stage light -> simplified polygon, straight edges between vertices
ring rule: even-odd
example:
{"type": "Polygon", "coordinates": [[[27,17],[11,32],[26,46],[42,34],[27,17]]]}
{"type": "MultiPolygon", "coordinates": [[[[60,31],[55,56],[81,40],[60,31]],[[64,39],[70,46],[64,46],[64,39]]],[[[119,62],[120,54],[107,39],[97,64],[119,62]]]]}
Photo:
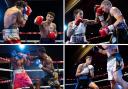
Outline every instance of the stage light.
{"type": "Polygon", "coordinates": [[[64,25],[64,31],[66,31],[68,27],[67,25],[64,25]]]}
{"type": "Polygon", "coordinates": [[[25,49],[25,45],[21,44],[19,46],[20,50],[24,50],[25,49]]]}
{"type": "Polygon", "coordinates": [[[86,45],[82,45],[82,48],[86,47],[86,45]]]}

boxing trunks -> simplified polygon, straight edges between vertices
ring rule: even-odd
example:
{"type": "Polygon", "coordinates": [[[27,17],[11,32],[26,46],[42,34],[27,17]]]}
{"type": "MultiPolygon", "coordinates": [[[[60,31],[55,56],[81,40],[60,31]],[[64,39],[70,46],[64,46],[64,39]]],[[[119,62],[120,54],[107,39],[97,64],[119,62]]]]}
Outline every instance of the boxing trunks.
{"type": "Polygon", "coordinates": [[[16,69],[18,70],[14,70],[14,82],[13,80],[14,85],[14,89],[26,87],[30,87],[28,86],[32,85],[32,82],[28,75],[25,71],[24,69],[16,69]]]}
{"type": "Polygon", "coordinates": [[[55,40],[47,38],[40,38],[40,42],[38,43],[43,44],[55,44],[55,40]]]}
{"type": "Polygon", "coordinates": [[[122,76],[122,71],[120,62],[121,63],[123,61],[119,53],[115,53],[114,55],[110,56],[107,60],[107,68],[108,76],[108,80],[113,80],[114,77],[113,74],[115,72],[119,75],[117,76],[122,76]]]}
{"type": "Polygon", "coordinates": [[[57,72],[53,72],[54,74],[52,74],[45,72],[45,77],[42,80],[43,81],[43,85],[48,85],[51,86],[51,89],[57,88],[60,87],[60,83],[57,77],[57,79],[55,79],[56,75],[57,72]],[[55,74],[55,75],[54,75],[55,74]]]}
{"type": "Polygon", "coordinates": [[[117,29],[113,32],[111,41],[110,42],[114,44],[115,43],[128,43],[128,27],[126,23],[127,22],[122,21],[124,22],[122,22],[117,25],[117,29]]]}
{"type": "Polygon", "coordinates": [[[75,89],[83,89],[88,86],[89,86],[89,85],[92,81],[89,76],[90,75],[83,75],[79,76],[79,78],[77,80],[77,85],[75,89]]]}
{"type": "Polygon", "coordinates": [[[70,39],[70,43],[76,44],[87,43],[86,39],[85,34],[74,34],[76,35],[72,35],[70,39]]]}
{"type": "Polygon", "coordinates": [[[19,29],[18,28],[16,29],[11,28],[13,29],[3,29],[3,37],[4,43],[9,44],[16,44],[21,43],[21,41],[19,35],[19,29]]]}

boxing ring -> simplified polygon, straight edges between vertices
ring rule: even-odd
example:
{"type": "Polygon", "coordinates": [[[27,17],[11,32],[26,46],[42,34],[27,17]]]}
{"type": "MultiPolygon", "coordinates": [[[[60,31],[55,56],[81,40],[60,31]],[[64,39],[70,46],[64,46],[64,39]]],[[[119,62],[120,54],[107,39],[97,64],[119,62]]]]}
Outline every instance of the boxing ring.
{"type": "MultiPolygon", "coordinates": [[[[0,77],[0,84],[10,84],[10,87],[13,87],[12,82],[14,81],[12,79],[8,79],[8,78],[5,79],[4,77],[0,77]]],[[[63,77],[64,76],[60,76],[61,73],[63,75],[64,69],[62,69],[56,68],[55,71],[56,72],[60,73],[59,74],[59,81],[62,81],[62,84],[60,86],[62,89],[64,87],[63,82],[64,81],[63,77]]],[[[4,68],[0,68],[0,72],[11,72],[9,73],[11,77],[11,73],[15,72],[13,71],[15,70],[4,68]]],[[[10,63],[11,62],[9,58],[6,58],[0,57],[0,63],[10,63]]],[[[63,61],[53,61],[53,63],[54,65],[58,65],[59,64],[63,66],[63,61]]],[[[24,70],[27,72],[32,72],[37,71],[35,72],[39,71],[43,71],[39,69],[35,69],[31,70],[30,69],[28,70],[24,70]]],[[[40,86],[41,89],[46,89],[47,88],[48,89],[52,87],[48,85],[49,86],[40,86]]],[[[30,87],[22,87],[22,89],[27,89],[30,87]]],[[[32,79],[30,80],[34,80],[36,79],[32,79]]],[[[59,66],[57,66],[57,67],[58,67],[59,66]]],[[[35,86],[34,85],[34,87],[35,87],[35,86]]]]}

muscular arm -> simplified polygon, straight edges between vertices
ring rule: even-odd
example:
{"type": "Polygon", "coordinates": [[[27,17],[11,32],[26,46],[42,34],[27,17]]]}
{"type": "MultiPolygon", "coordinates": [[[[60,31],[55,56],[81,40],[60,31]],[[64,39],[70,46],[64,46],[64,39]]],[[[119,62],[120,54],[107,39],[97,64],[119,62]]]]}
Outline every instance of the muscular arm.
{"type": "Polygon", "coordinates": [[[48,58],[49,63],[48,61],[49,64],[45,66],[44,65],[41,69],[51,74],[52,72],[53,74],[54,69],[53,62],[51,58],[49,57],[48,56],[49,60],[48,58]]]}
{"type": "MultiPolygon", "coordinates": [[[[107,25],[107,22],[105,21],[105,19],[101,21],[99,19],[98,15],[96,14],[95,21],[100,22],[102,27],[106,26],[107,25]]],[[[102,16],[104,16],[102,15],[102,16]]],[[[104,17],[103,18],[104,18],[104,17]]]]}
{"type": "Polygon", "coordinates": [[[26,21],[23,17],[22,13],[19,11],[17,13],[18,18],[17,16],[17,20],[18,22],[21,27],[24,27],[26,23],[26,21]]]}
{"type": "Polygon", "coordinates": [[[121,65],[121,69],[125,68],[124,67],[124,63],[122,58],[121,65]]]}
{"type": "Polygon", "coordinates": [[[91,25],[99,23],[95,20],[91,20],[85,19],[82,21],[86,24],[91,25]]]}
{"type": "MultiPolygon", "coordinates": [[[[108,55],[107,54],[106,50],[104,50],[98,46],[96,46],[96,48],[98,51],[100,53],[104,55],[108,55]]],[[[103,48],[104,48],[104,47],[103,46],[103,48]]]]}
{"type": "Polygon", "coordinates": [[[68,25],[67,36],[70,37],[71,37],[71,36],[74,32],[73,28],[72,30],[73,26],[73,22],[70,22],[68,25]]]}
{"type": "Polygon", "coordinates": [[[114,24],[113,23],[114,27],[117,27],[118,24],[123,21],[124,18],[123,17],[121,12],[118,8],[114,7],[110,10],[110,15],[111,13],[112,17],[113,15],[116,20],[114,24]]]}
{"type": "Polygon", "coordinates": [[[94,77],[94,68],[90,69],[90,74],[93,79],[94,77]]]}
{"type": "Polygon", "coordinates": [[[80,76],[81,74],[81,72],[82,64],[80,64],[77,69],[76,72],[76,77],[80,76]]]}
{"type": "Polygon", "coordinates": [[[52,32],[56,32],[55,33],[56,38],[57,36],[56,24],[53,24],[54,28],[54,31],[52,32]]]}

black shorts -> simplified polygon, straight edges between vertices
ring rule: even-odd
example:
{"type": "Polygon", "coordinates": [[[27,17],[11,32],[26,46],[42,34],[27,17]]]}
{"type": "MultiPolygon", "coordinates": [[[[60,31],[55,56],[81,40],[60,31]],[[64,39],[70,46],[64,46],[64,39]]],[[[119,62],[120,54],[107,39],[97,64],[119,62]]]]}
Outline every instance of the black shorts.
{"type": "Polygon", "coordinates": [[[40,38],[40,42],[38,43],[43,44],[55,44],[55,40],[54,40],[47,38],[40,38]]]}
{"type": "MultiPolygon", "coordinates": [[[[126,43],[124,44],[128,43],[128,29],[118,29],[114,32],[113,36],[117,38],[117,41],[114,43],[119,43],[123,44],[126,43]]],[[[111,43],[112,43],[112,42],[111,41],[111,43]]]]}
{"type": "Polygon", "coordinates": [[[83,89],[89,86],[89,85],[92,81],[89,76],[83,75],[84,76],[80,76],[77,80],[77,85],[75,89],[83,89]]]}

